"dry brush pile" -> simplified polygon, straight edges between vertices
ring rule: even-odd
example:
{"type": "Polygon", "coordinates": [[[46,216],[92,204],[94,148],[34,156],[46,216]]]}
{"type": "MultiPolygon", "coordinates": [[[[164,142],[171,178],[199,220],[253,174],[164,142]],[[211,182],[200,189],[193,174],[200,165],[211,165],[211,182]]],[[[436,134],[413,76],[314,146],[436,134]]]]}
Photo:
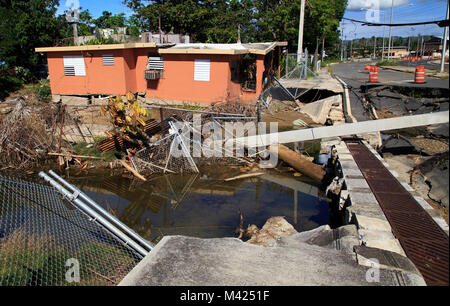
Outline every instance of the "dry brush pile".
{"type": "Polygon", "coordinates": [[[5,117],[0,120],[0,169],[8,168],[23,169],[35,166],[48,157],[48,152],[55,150],[58,144],[56,130],[62,114],[63,110],[60,105],[44,103],[32,105],[22,98],[19,98],[12,111],[5,117]]]}

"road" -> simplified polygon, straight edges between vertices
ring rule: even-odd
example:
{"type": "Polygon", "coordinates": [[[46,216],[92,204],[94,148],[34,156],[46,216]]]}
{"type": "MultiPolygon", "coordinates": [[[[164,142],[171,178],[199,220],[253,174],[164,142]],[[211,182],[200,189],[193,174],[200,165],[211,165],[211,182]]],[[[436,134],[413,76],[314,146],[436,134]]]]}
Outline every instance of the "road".
{"type": "MultiPolygon", "coordinates": [[[[353,116],[359,121],[363,121],[370,120],[370,116],[364,109],[361,102],[362,93],[360,91],[360,86],[368,84],[369,75],[368,71],[364,70],[364,66],[368,64],[372,64],[375,62],[355,62],[351,63],[334,64],[333,66],[335,75],[339,77],[349,86],[350,90],[349,95],[350,95],[351,109],[353,116]]],[[[449,88],[449,81],[435,78],[425,77],[426,84],[414,84],[414,74],[387,70],[383,69],[379,69],[378,76],[379,85],[389,85],[415,87],[442,88],[449,88]]]]}

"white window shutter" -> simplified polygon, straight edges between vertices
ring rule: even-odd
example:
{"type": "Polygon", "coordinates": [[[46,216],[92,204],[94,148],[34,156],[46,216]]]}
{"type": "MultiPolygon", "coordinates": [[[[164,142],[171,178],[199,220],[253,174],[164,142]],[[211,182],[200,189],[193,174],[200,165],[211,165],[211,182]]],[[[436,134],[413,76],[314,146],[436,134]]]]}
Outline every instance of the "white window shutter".
{"type": "Polygon", "coordinates": [[[114,55],[112,54],[103,54],[102,57],[102,62],[104,66],[113,66],[114,64],[114,55]]]}
{"type": "Polygon", "coordinates": [[[63,56],[64,70],[66,76],[86,76],[86,73],[84,59],[82,55],[76,55],[72,56],[63,56]]]}
{"type": "Polygon", "coordinates": [[[194,76],[194,80],[197,81],[210,81],[210,60],[208,59],[195,59],[194,76]]]}
{"type": "Polygon", "coordinates": [[[148,58],[148,62],[147,69],[150,70],[164,70],[164,64],[163,57],[150,57],[148,58]]]}

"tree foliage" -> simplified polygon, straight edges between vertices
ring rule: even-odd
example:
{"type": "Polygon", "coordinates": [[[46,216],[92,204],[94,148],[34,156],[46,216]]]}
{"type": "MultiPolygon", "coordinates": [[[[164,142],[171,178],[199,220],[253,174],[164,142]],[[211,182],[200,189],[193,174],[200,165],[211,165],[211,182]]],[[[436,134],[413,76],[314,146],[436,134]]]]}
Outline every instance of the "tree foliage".
{"type": "MultiPolygon", "coordinates": [[[[296,49],[298,42],[298,30],[301,0],[232,0],[228,1],[222,0],[188,1],[171,0],[143,1],[139,0],[122,0],[127,6],[134,10],[137,19],[146,31],[158,31],[158,18],[161,18],[161,27],[164,32],[172,31],[176,33],[190,34],[193,41],[204,42],[228,43],[237,41],[239,27],[242,42],[281,41],[288,41],[290,49],[296,49]]],[[[345,11],[347,0],[306,0],[304,42],[310,50],[316,46],[316,38],[324,39],[328,46],[333,46],[339,41],[339,33],[338,28],[345,11]]]]}
{"type": "Polygon", "coordinates": [[[44,57],[40,54],[35,52],[35,47],[52,46],[56,39],[60,37],[60,33],[58,27],[58,22],[55,17],[55,13],[59,4],[59,0],[30,0],[26,1],[12,0],[0,0],[0,62],[3,61],[10,67],[14,67],[19,66],[35,70],[38,65],[44,63],[44,57]]]}

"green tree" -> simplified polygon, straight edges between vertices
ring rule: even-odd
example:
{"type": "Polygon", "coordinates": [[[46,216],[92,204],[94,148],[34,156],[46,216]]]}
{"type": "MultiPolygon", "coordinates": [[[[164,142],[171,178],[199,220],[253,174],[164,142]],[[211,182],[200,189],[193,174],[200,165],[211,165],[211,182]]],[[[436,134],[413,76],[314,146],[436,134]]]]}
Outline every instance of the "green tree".
{"type": "Polygon", "coordinates": [[[52,46],[55,41],[60,38],[59,25],[58,21],[55,17],[55,13],[59,4],[59,0],[30,0],[26,1],[10,0],[0,0],[0,62],[4,61],[9,67],[14,67],[19,66],[27,68],[35,72],[39,64],[43,64],[45,60],[44,56],[34,51],[36,47],[52,46]]]}
{"type": "Polygon", "coordinates": [[[126,18],[124,13],[120,13],[116,15],[112,15],[112,13],[108,11],[103,11],[101,16],[98,18],[93,20],[93,24],[94,23],[96,27],[104,29],[106,28],[110,28],[125,27],[126,25],[126,18]]]}
{"type": "MultiPolygon", "coordinates": [[[[298,39],[298,30],[301,0],[263,0],[259,1],[253,0],[208,0],[200,1],[160,0],[152,1],[130,0],[122,0],[126,5],[135,11],[136,17],[142,25],[142,29],[146,31],[158,31],[158,18],[161,17],[161,27],[164,32],[172,31],[182,34],[190,34],[192,41],[228,43],[237,41],[238,27],[240,27],[241,42],[282,41],[288,41],[290,49],[296,50],[298,39]]],[[[339,34],[338,27],[345,11],[347,0],[308,0],[305,12],[305,24],[304,39],[305,45],[311,50],[316,47],[316,41],[325,41],[326,46],[335,46],[339,41],[339,34]]]]}

